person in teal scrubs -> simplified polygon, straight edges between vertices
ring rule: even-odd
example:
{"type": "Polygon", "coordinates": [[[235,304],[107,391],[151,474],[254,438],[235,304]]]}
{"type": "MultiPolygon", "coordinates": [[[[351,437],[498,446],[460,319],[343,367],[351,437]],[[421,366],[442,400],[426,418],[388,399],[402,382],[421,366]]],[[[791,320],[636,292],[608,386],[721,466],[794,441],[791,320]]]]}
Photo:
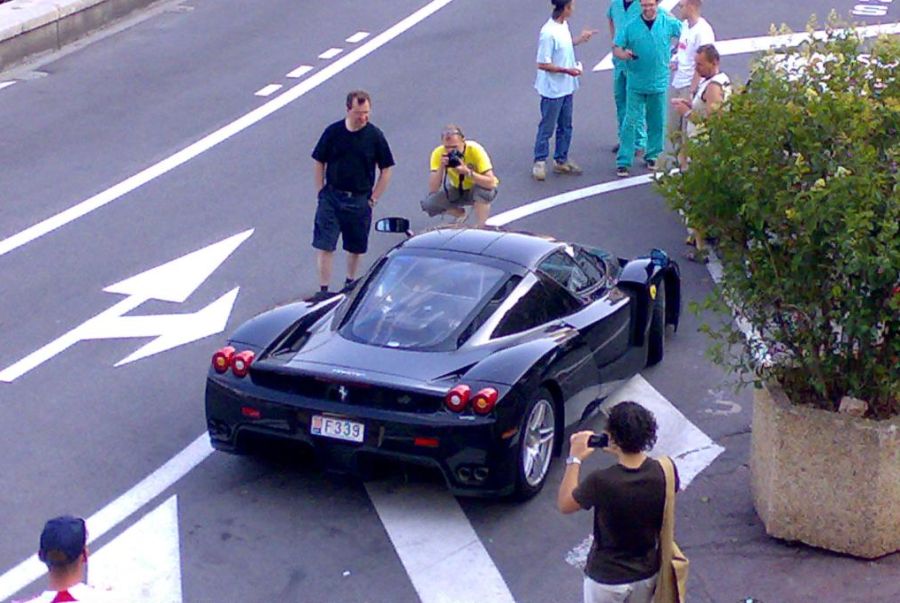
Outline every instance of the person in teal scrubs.
{"type": "Polygon", "coordinates": [[[655,169],[658,156],[663,150],[667,111],[666,101],[670,72],[669,67],[672,46],[680,37],[682,24],[665,10],[658,10],[658,0],[640,0],[641,13],[638,17],[628,22],[625,27],[617,31],[613,53],[626,64],[626,110],[620,133],[620,146],[617,156],[617,176],[626,177],[632,164],[636,143],[636,128],[641,119],[646,119],[647,131],[647,145],[644,158],[648,168],[655,169]]]}
{"type": "MultiPolygon", "coordinates": [[[[615,40],[617,31],[624,29],[628,22],[639,16],[641,11],[639,0],[610,0],[607,14],[611,39],[615,40]]],[[[614,98],[616,107],[617,125],[617,136],[619,135],[625,115],[626,105],[626,68],[625,61],[614,56],[613,61],[614,98]]],[[[642,120],[639,125],[636,137],[636,147],[642,152],[646,145],[646,127],[642,120]]],[[[613,151],[614,153],[620,148],[621,139],[613,151]]]]}

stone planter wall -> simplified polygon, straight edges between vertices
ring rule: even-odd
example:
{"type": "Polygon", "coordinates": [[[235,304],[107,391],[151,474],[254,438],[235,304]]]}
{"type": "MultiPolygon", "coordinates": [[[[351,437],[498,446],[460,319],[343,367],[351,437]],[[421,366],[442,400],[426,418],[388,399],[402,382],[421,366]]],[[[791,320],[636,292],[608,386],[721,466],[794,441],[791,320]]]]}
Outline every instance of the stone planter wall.
{"type": "Polygon", "coordinates": [[[750,460],[752,489],[755,508],[770,535],[861,557],[874,558],[900,550],[900,417],[890,421],[873,421],[807,407],[792,405],[779,387],[755,390],[750,460]]]}

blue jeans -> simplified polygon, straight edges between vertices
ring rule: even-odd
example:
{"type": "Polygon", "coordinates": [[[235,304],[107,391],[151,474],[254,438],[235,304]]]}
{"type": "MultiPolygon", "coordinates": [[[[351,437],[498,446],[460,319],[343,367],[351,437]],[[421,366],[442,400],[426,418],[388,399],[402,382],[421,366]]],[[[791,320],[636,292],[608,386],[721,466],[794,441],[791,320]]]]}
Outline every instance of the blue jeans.
{"type": "Polygon", "coordinates": [[[553,99],[542,96],[540,106],[541,118],[536,137],[534,151],[534,161],[544,161],[549,155],[549,141],[555,129],[556,137],[554,159],[560,163],[566,163],[572,136],[573,95],[570,94],[562,97],[553,99]]]}

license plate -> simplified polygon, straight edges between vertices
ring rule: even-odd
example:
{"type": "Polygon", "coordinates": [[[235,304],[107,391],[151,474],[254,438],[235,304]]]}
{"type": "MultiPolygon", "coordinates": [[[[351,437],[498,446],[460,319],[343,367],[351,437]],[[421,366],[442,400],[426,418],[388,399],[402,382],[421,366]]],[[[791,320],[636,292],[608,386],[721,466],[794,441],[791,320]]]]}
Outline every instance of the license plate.
{"type": "Polygon", "coordinates": [[[363,443],[365,427],[363,423],[339,418],[320,415],[312,416],[310,429],[312,434],[330,438],[361,443],[363,443]]]}

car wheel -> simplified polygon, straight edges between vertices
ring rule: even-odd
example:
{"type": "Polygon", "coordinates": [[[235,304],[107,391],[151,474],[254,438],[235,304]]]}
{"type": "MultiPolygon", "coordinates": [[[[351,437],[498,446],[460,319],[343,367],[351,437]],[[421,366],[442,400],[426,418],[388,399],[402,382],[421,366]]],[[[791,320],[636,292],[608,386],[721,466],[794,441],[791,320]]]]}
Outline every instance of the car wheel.
{"type": "Polygon", "coordinates": [[[658,363],[663,359],[664,351],[666,324],[665,320],[666,312],[666,302],[665,281],[660,281],[657,290],[657,294],[653,307],[650,328],[648,336],[648,345],[647,366],[652,366],[658,363]]]}
{"type": "Polygon", "coordinates": [[[523,500],[530,498],[539,492],[545,483],[554,450],[557,427],[555,408],[552,394],[545,388],[540,388],[527,406],[522,426],[517,462],[516,498],[523,500]]]}

